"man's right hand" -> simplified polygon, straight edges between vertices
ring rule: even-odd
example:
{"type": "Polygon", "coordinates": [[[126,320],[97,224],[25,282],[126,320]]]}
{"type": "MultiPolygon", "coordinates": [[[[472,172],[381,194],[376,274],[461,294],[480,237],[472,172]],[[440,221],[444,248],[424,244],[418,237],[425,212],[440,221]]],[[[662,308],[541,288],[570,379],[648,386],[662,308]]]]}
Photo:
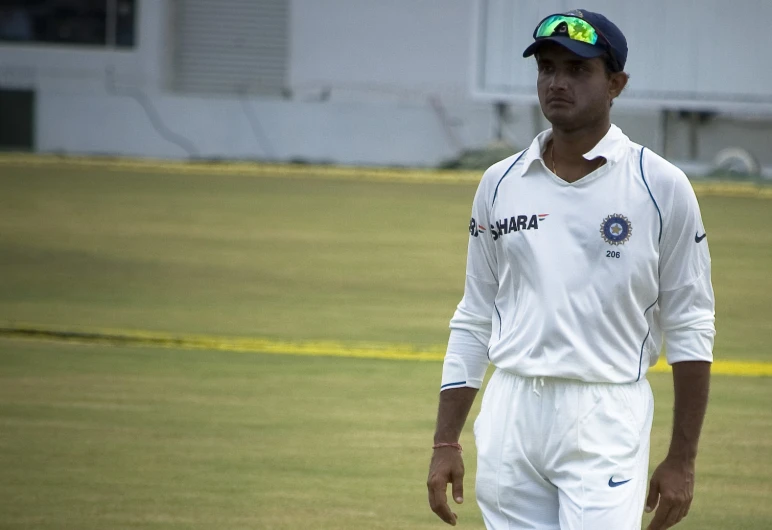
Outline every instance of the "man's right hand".
{"type": "Polygon", "coordinates": [[[427,483],[429,504],[433,512],[444,521],[455,527],[457,520],[457,515],[450,508],[447,501],[447,484],[452,482],[452,494],[456,503],[461,504],[463,500],[463,488],[464,466],[461,452],[453,447],[442,447],[435,449],[431,461],[427,483]]]}

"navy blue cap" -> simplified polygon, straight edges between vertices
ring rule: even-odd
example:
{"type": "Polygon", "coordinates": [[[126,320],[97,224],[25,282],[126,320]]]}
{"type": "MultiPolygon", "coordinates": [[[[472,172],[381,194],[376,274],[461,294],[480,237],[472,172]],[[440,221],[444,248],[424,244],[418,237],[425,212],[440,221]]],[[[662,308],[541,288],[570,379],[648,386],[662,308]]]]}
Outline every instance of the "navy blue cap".
{"type": "Polygon", "coordinates": [[[618,27],[603,15],[583,9],[576,9],[561,15],[572,16],[584,19],[598,32],[600,38],[594,45],[574,40],[567,36],[556,35],[536,39],[523,53],[523,57],[528,57],[534,54],[544,42],[555,42],[583,58],[595,58],[607,53],[611,58],[615,71],[623,71],[626,62],[628,49],[626,38],[618,27]]]}

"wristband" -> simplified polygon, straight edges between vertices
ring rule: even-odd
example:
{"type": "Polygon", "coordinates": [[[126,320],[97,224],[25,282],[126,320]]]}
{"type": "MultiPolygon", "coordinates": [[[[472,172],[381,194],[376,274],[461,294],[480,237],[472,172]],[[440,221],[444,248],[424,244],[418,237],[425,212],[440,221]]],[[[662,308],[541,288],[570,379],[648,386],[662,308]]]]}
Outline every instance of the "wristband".
{"type": "Polygon", "coordinates": [[[435,443],[431,448],[436,449],[444,447],[452,447],[456,449],[460,452],[462,452],[462,447],[460,443],[455,443],[442,442],[438,443],[435,443]]]}

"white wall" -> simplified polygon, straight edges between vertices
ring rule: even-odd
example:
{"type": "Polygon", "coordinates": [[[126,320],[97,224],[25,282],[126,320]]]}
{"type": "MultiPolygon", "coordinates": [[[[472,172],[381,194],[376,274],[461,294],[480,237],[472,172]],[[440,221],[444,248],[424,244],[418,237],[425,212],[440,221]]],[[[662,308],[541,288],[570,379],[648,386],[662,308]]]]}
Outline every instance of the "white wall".
{"type": "MultiPolygon", "coordinates": [[[[755,111],[763,107],[772,116],[772,70],[758,62],[761,58],[754,50],[768,50],[772,44],[772,36],[767,28],[772,12],[772,2],[764,0],[734,0],[730,9],[724,9],[728,0],[649,0],[645,2],[621,2],[617,0],[585,0],[582,7],[605,14],[618,25],[625,34],[629,50],[625,70],[630,73],[633,81],[626,90],[627,100],[640,99],[643,104],[651,104],[654,99],[673,102],[678,109],[695,102],[700,111],[714,107],[725,109],[728,104],[746,102],[745,108],[755,111]]],[[[521,53],[532,41],[533,26],[544,16],[561,11],[565,0],[542,0],[538,2],[514,2],[510,0],[479,0],[481,10],[480,39],[480,72],[475,87],[478,92],[495,94],[499,97],[531,94],[536,75],[533,59],[524,61],[521,53]]]]}
{"type": "Polygon", "coordinates": [[[470,93],[473,50],[473,20],[476,3],[468,0],[317,0],[292,0],[292,52],[290,81],[292,87],[300,91],[328,86],[351,93],[382,95],[436,94],[453,99],[467,99],[470,93]]]}
{"type": "Polygon", "coordinates": [[[490,138],[492,116],[490,106],[468,100],[472,48],[470,19],[473,5],[466,0],[446,0],[441,10],[433,0],[396,0],[386,3],[369,0],[292,1],[289,84],[294,95],[292,100],[251,97],[193,97],[170,92],[174,17],[172,0],[140,0],[138,48],[129,52],[47,46],[11,46],[0,49],[0,73],[2,85],[34,87],[38,95],[36,142],[38,151],[162,157],[251,158],[390,165],[434,165],[454,155],[465,146],[483,144],[490,138]],[[110,70],[115,71],[115,87],[111,85],[110,70]]]}
{"type": "MultiPolygon", "coordinates": [[[[366,102],[349,103],[331,102],[325,103],[280,101],[261,99],[234,100],[166,95],[153,97],[153,104],[168,126],[196,147],[193,153],[161,135],[153,126],[136,101],[126,97],[50,94],[40,100],[39,112],[45,124],[37,131],[40,150],[46,152],[139,156],[165,158],[185,158],[190,155],[203,158],[261,159],[384,165],[435,165],[456,153],[434,112],[428,106],[413,104],[389,105],[366,102]]],[[[484,112],[456,113],[465,123],[462,134],[469,143],[488,136],[490,116],[484,112]]]]}
{"type": "MultiPolygon", "coordinates": [[[[174,0],[139,0],[138,47],[130,52],[46,46],[0,46],[0,87],[26,86],[37,90],[36,147],[38,151],[178,158],[188,157],[323,161],[341,163],[388,165],[435,165],[465,148],[484,146],[493,140],[494,120],[492,105],[471,99],[474,41],[474,1],[464,0],[291,0],[289,87],[293,98],[193,97],[171,91],[173,63],[174,0]],[[112,90],[107,73],[111,69],[115,71],[116,87],[112,90]]],[[[769,127],[718,122],[707,127],[697,149],[701,161],[708,162],[719,148],[731,145],[747,146],[767,165],[772,164],[772,134],[769,127]]],[[[657,116],[653,112],[629,109],[623,104],[615,106],[614,118],[633,139],[656,148],[660,140],[657,116]]],[[[532,107],[515,107],[504,134],[515,147],[526,147],[536,131],[549,126],[541,119],[535,119],[532,107]]],[[[685,124],[675,121],[669,126],[670,156],[681,160],[688,155],[685,124]]]]}

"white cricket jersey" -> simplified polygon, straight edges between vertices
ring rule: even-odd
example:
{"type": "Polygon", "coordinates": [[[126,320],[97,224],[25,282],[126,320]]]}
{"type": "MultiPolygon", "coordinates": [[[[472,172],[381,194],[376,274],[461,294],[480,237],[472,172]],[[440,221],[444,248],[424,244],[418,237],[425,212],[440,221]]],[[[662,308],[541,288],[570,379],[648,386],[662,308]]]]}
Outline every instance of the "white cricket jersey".
{"type": "Polygon", "coordinates": [[[526,150],[489,167],[482,179],[473,202],[464,296],[450,323],[451,332],[443,370],[442,389],[466,386],[480,388],[488,362],[511,373],[528,377],[556,377],[603,383],[628,383],[644,378],[648,368],[656,363],[664,341],[668,363],[687,361],[712,361],[714,326],[714,299],[710,276],[710,256],[697,200],[686,175],[669,162],[630,140],[614,124],[603,139],[584,158],[604,157],[606,164],[572,184],[549,172],[541,157],[552,130],[543,131],[526,150]]]}

